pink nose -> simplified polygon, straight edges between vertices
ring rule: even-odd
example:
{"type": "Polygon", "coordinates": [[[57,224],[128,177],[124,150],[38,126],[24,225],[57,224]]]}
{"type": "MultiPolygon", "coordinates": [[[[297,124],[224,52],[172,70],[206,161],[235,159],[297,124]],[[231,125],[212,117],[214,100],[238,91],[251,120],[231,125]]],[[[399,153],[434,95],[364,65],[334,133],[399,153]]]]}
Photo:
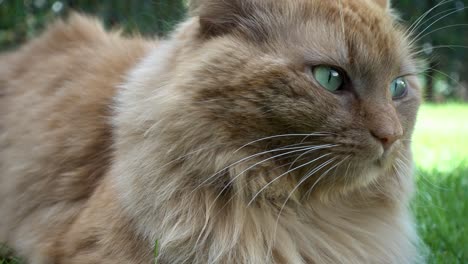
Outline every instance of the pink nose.
{"type": "Polygon", "coordinates": [[[391,134],[381,133],[376,133],[372,131],[371,132],[372,136],[378,141],[381,143],[384,149],[384,150],[388,150],[397,140],[401,138],[402,134],[400,133],[391,134]]]}

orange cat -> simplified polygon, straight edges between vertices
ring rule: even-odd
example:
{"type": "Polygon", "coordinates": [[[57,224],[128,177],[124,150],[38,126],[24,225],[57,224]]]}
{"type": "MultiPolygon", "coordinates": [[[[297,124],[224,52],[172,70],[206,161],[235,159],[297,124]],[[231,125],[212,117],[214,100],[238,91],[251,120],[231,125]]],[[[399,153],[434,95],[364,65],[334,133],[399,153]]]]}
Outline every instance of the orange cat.
{"type": "Polygon", "coordinates": [[[408,39],[385,0],[282,1],[272,0],[202,0],[192,6],[192,15],[168,40],[152,41],[138,38],[126,39],[115,33],[106,33],[95,20],[75,15],[66,23],[58,22],[43,35],[15,52],[0,56],[0,240],[32,264],[59,263],[152,263],[154,243],[159,242],[159,263],[411,263],[419,261],[416,249],[417,239],[408,207],[413,188],[410,140],[420,100],[420,89],[414,75],[416,68],[408,39]]]}

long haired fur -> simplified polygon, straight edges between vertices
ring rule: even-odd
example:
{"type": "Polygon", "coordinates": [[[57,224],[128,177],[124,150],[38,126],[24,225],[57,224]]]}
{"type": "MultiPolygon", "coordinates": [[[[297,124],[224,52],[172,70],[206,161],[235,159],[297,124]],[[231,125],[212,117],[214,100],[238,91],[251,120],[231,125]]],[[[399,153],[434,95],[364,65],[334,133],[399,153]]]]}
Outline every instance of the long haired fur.
{"type": "Polygon", "coordinates": [[[159,241],[159,263],[412,263],[420,260],[416,250],[417,238],[408,206],[413,191],[410,140],[420,100],[420,87],[412,75],[416,67],[406,35],[395,21],[387,1],[367,0],[315,1],[232,0],[202,0],[193,5],[190,17],[166,40],[125,39],[117,33],[107,33],[92,19],[74,15],[67,23],[57,22],[43,36],[0,60],[0,239],[31,263],[151,263],[154,243],[159,241]],[[339,94],[330,93],[315,83],[310,68],[315,65],[334,65],[347,73],[348,89],[339,94]],[[405,98],[393,101],[389,92],[390,82],[399,76],[406,76],[410,90],[405,98]],[[399,137],[385,152],[380,142],[382,135],[399,137]]]}

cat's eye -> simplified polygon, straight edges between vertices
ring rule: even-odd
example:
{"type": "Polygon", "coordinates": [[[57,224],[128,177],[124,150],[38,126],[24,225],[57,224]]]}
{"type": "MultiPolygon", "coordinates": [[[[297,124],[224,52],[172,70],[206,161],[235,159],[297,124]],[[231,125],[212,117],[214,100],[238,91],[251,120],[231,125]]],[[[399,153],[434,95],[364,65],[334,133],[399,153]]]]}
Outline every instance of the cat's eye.
{"type": "Polygon", "coordinates": [[[398,99],[403,97],[407,94],[408,86],[407,81],[402,77],[395,79],[391,84],[390,88],[391,94],[393,99],[398,99]]]}
{"type": "Polygon", "coordinates": [[[318,66],[313,69],[313,73],[314,77],[319,84],[328,91],[333,92],[337,91],[341,89],[344,83],[344,77],[340,72],[340,71],[332,67],[326,66],[318,66]]]}

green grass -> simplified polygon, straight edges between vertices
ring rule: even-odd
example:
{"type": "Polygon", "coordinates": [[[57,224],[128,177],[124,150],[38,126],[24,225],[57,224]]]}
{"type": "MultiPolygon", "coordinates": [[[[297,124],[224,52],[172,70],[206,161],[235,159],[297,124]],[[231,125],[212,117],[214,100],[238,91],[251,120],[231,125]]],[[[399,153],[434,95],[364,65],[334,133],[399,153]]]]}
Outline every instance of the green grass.
{"type": "Polygon", "coordinates": [[[0,264],[18,264],[21,262],[13,258],[0,258],[0,264]]]}
{"type": "Polygon", "coordinates": [[[468,263],[468,105],[454,104],[447,105],[426,105],[422,107],[415,132],[413,144],[413,148],[417,169],[417,180],[418,192],[414,201],[413,206],[418,225],[420,235],[425,244],[428,263],[468,263]]]}
{"type": "MultiPolygon", "coordinates": [[[[413,204],[413,208],[421,237],[425,245],[422,250],[427,256],[428,263],[446,264],[444,263],[457,264],[468,263],[468,105],[454,104],[447,105],[424,105],[421,110],[415,132],[413,143],[414,154],[417,166],[417,181],[418,191],[413,204]]],[[[0,259],[0,264],[19,264],[14,260],[0,259]]],[[[155,249],[155,255],[159,252],[156,244],[155,249]]]]}
{"type": "Polygon", "coordinates": [[[449,172],[461,165],[465,165],[468,160],[468,105],[456,104],[449,104],[447,105],[424,105],[420,112],[413,140],[413,146],[414,154],[418,167],[422,170],[430,171],[434,170],[442,172],[449,172]]]}
{"type": "Polygon", "coordinates": [[[155,262],[153,263],[157,264],[158,263],[159,251],[159,241],[157,240],[155,241],[154,250],[154,256],[155,260],[154,260],[155,262]]]}
{"type": "Polygon", "coordinates": [[[10,252],[7,248],[0,244],[0,256],[4,256],[5,257],[0,257],[0,264],[18,264],[21,262],[15,258],[11,256],[10,257],[10,252]],[[9,257],[6,257],[7,256],[9,257]]]}

